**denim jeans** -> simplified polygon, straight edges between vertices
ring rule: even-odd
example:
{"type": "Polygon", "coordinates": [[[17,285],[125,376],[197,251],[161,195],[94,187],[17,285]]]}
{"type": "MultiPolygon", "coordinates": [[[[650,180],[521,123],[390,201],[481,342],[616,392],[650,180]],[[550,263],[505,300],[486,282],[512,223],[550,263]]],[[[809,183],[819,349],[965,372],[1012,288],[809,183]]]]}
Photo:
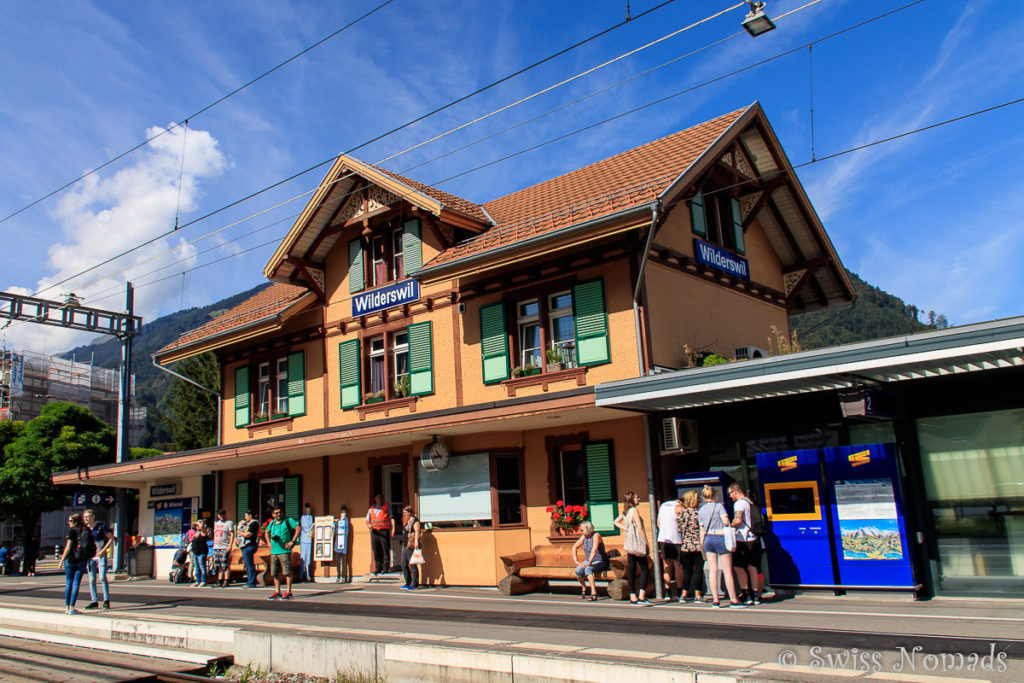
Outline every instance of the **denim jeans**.
{"type": "Polygon", "coordinates": [[[73,608],[77,600],[81,581],[86,571],[86,561],[75,561],[67,559],[64,564],[66,581],[65,590],[65,606],[73,608]]]}
{"type": "Polygon", "coordinates": [[[256,586],[256,571],[254,557],[258,546],[254,543],[241,548],[241,554],[247,577],[246,584],[251,587],[256,586]]]}
{"type": "Polygon", "coordinates": [[[93,602],[98,602],[97,585],[97,575],[102,587],[103,601],[109,601],[109,586],[107,576],[107,566],[105,555],[88,560],[87,567],[91,600],[93,602]]]}
{"type": "Polygon", "coordinates": [[[195,581],[198,583],[206,583],[206,564],[208,553],[203,554],[194,554],[194,567],[195,581]]]}

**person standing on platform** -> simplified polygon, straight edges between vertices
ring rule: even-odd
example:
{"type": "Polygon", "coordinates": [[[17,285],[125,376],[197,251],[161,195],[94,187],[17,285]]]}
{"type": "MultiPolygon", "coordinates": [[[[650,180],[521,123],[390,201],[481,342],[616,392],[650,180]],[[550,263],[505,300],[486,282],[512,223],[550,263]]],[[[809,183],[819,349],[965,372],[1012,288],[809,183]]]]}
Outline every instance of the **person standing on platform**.
{"type": "Polygon", "coordinates": [[[718,570],[722,570],[730,603],[724,606],[745,607],[737,598],[733,570],[732,552],[727,549],[724,533],[725,526],[730,524],[727,512],[722,504],[717,501],[717,491],[709,485],[705,485],[702,490],[703,505],[699,510],[698,517],[700,524],[701,543],[707,557],[710,587],[713,598],[713,607],[720,607],[720,596],[718,570]]]}
{"type": "Polygon", "coordinates": [[[384,503],[382,495],[378,493],[374,497],[374,501],[366,516],[366,523],[371,535],[371,545],[374,557],[375,566],[373,574],[377,575],[388,572],[390,568],[389,563],[390,546],[391,538],[394,532],[394,522],[388,506],[384,503]]]}
{"type": "Polygon", "coordinates": [[[193,570],[195,580],[193,584],[194,587],[205,587],[207,578],[207,560],[209,552],[209,547],[208,543],[209,533],[204,521],[201,519],[193,523],[194,530],[190,535],[190,549],[193,560],[193,570]]]}
{"type": "Polygon", "coordinates": [[[96,547],[95,541],[90,529],[84,525],[81,518],[77,513],[68,517],[68,530],[65,546],[57,568],[65,571],[65,614],[72,615],[79,613],[75,607],[82,578],[86,571],[86,566],[89,560],[95,555],[96,547]]]}
{"type": "Polygon", "coordinates": [[[235,526],[233,521],[226,518],[226,509],[219,509],[217,513],[217,519],[214,524],[213,543],[213,569],[217,583],[217,587],[227,587],[230,582],[230,552],[235,543],[235,526]]]}
{"type": "Polygon", "coordinates": [[[627,567],[625,577],[629,585],[631,604],[642,607],[647,607],[653,605],[646,598],[646,589],[648,578],[648,547],[643,520],[638,509],[639,499],[635,492],[629,491],[623,497],[623,513],[612,523],[624,532],[624,543],[623,547],[627,554],[627,567]]]}
{"type": "Polygon", "coordinates": [[[683,504],[677,517],[677,528],[681,536],[680,557],[680,562],[683,572],[683,582],[678,602],[703,602],[704,570],[703,572],[704,560],[701,550],[700,535],[700,524],[698,514],[698,491],[690,489],[682,496],[683,504]]]}
{"type": "Polygon", "coordinates": [[[337,573],[336,578],[336,583],[351,583],[351,566],[348,555],[348,541],[351,524],[347,511],[347,505],[341,505],[339,518],[334,522],[334,550],[337,573]]]}
{"type": "Polygon", "coordinates": [[[257,588],[257,578],[254,558],[259,542],[260,529],[258,521],[253,519],[251,510],[245,510],[243,521],[238,526],[236,534],[238,539],[237,543],[240,550],[243,563],[246,573],[246,588],[257,588]]]}
{"type": "Polygon", "coordinates": [[[739,482],[735,482],[729,486],[728,493],[734,504],[734,517],[730,525],[736,529],[736,549],[734,553],[734,564],[739,586],[739,598],[745,605],[759,605],[759,578],[761,559],[761,539],[750,526],[753,518],[752,503],[739,482]]]}
{"type": "Polygon", "coordinates": [[[300,517],[299,523],[300,527],[300,553],[301,563],[300,578],[304,581],[313,581],[311,570],[313,538],[314,530],[314,517],[312,511],[311,505],[307,502],[304,507],[304,512],[300,517]]]}
{"type": "Polygon", "coordinates": [[[674,579],[676,586],[680,598],[683,590],[683,575],[679,552],[682,541],[677,527],[677,517],[682,509],[682,502],[679,498],[666,501],[659,506],[657,517],[658,542],[665,569],[666,594],[671,594],[670,586],[674,579]]]}
{"type": "Polygon", "coordinates": [[[414,514],[412,506],[404,506],[403,511],[403,535],[401,567],[405,584],[400,588],[410,591],[418,590],[419,576],[419,565],[411,562],[414,551],[420,550],[421,523],[414,514]]]}
{"type": "Polygon", "coordinates": [[[283,517],[283,510],[279,505],[273,508],[271,520],[265,529],[265,539],[270,548],[270,572],[274,580],[275,590],[268,600],[280,599],[285,600],[292,600],[292,579],[291,550],[296,545],[300,530],[298,524],[292,519],[283,517]],[[280,578],[283,574],[285,578],[287,590],[283,595],[280,590],[280,578]]]}
{"type": "Polygon", "coordinates": [[[101,585],[103,600],[102,609],[109,609],[109,583],[107,577],[107,552],[114,542],[114,536],[103,522],[96,522],[94,510],[88,509],[83,512],[83,524],[89,528],[94,538],[97,550],[95,556],[87,563],[91,601],[85,609],[95,609],[99,607],[98,600],[97,577],[101,585]]]}

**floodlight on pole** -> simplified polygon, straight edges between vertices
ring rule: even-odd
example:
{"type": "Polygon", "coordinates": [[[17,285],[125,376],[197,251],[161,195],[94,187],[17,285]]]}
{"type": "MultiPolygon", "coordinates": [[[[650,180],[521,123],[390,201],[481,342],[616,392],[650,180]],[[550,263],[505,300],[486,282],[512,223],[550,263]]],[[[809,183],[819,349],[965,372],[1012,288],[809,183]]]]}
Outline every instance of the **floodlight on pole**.
{"type": "Polygon", "coordinates": [[[755,37],[767,32],[775,29],[776,25],[767,15],[764,10],[765,6],[765,2],[758,0],[748,0],[750,10],[741,24],[751,36],[755,37]]]}

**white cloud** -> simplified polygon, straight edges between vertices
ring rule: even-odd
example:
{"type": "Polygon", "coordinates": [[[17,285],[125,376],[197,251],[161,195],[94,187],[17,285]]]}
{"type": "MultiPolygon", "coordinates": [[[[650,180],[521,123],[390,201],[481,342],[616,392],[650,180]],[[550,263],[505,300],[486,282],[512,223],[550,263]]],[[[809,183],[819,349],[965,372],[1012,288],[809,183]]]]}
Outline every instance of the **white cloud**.
{"type": "MultiPolygon", "coordinates": [[[[124,310],[124,282],[135,280],[169,262],[188,259],[166,273],[192,266],[197,249],[182,234],[160,239],[98,269],[47,290],[52,285],[174,228],[176,214],[185,215],[197,208],[202,180],[220,175],[230,165],[211,133],[202,130],[178,128],[160,137],[132,157],[133,162],[109,176],[94,173],[63,196],[51,215],[61,226],[62,238],[48,249],[50,273],[36,282],[36,291],[46,289],[39,297],[58,300],[71,291],[83,298],[84,305],[110,310],[124,310]]],[[[41,325],[13,324],[4,331],[6,344],[52,354],[89,339],[89,335],[41,325]]],[[[138,289],[135,299],[135,314],[150,317],[157,312],[164,301],[180,293],[181,281],[173,279],[138,289]]],[[[29,294],[25,287],[7,286],[6,291],[29,294]]],[[[145,137],[154,136],[161,128],[149,128],[145,137]]]]}

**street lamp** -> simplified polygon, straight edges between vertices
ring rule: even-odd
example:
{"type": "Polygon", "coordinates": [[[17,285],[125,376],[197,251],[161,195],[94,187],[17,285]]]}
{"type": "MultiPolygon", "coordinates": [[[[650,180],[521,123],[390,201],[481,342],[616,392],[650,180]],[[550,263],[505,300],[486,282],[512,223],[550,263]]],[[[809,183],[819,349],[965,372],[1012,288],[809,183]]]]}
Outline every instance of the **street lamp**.
{"type": "Polygon", "coordinates": [[[751,36],[755,37],[767,32],[775,29],[776,25],[772,21],[764,12],[765,2],[758,0],[748,0],[750,9],[742,23],[743,26],[751,36]]]}

